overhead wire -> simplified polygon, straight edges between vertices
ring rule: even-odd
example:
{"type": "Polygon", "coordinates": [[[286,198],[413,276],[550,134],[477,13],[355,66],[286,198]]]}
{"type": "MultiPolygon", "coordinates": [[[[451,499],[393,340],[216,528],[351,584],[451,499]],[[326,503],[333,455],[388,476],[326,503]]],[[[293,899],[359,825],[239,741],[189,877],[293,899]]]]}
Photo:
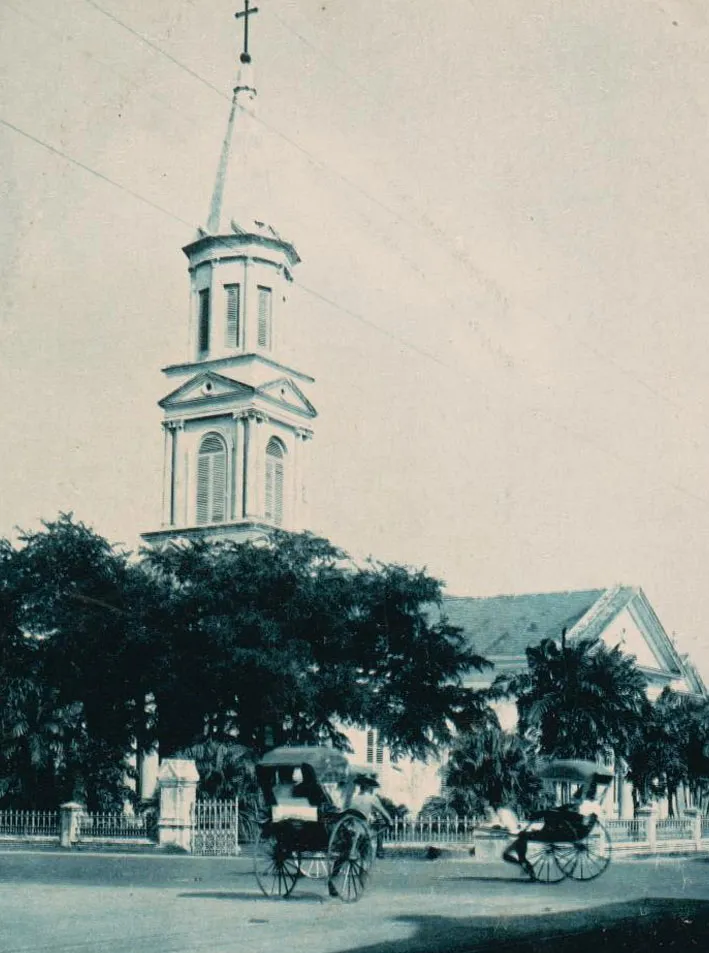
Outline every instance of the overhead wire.
{"type": "MultiPolygon", "coordinates": [[[[144,34],[135,29],[93,0],[84,0],[85,3],[126,31],[150,48],[227,101],[231,98],[215,85],[161,47],[144,34]]],[[[419,222],[413,222],[400,214],[354,182],[329,166],[295,141],[270,124],[255,115],[253,118],[305,155],[317,165],[328,170],[392,216],[397,222],[418,228],[422,227],[419,222]]],[[[597,358],[611,363],[624,373],[630,376],[657,397],[668,400],[664,395],[620,366],[618,362],[594,348],[582,342],[597,358]]],[[[331,61],[319,48],[280,16],[271,11],[277,21],[322,57],[331,61]]],[[[414,262],[398,250],[397,255],[426,281],[426,276],[414,262]]],[[[475,267],[474,276],[478,281],[482,277],[488,289],[491,279],[475,267]]],[[[453,250],[453,255],[456,261],[467,266],[469,263],[457,250],[453,250]]],[[[457,310],[444,291],[443,294],[452,313],[457,314],[457,310]]],[[[500,288],[495,287],[496,293],[502,296],[503,303],[507,300],[500,288]]],[[[347,70],[338,65],[340,72],[351,78],[347,70]]],[[[437,230],[438,238],[445,238],[444,232],[437,230]]],[[[472,332],[481,335],[479,327],[475,327],[472,332]]],[[[490,343],[489,337],[485,343],[491,351],[490,343]]],[[[560,330],[561,326],[552,320],[553,324],[560,330]]],[[[446,252],[450,255],[452,249],[446,248],[446,252]]],[[[469,321],[468,328],[472,327],[469,321]]]]}
{"type": "MultiPolygon", "coordinates": [[[[511,304],[507,292],[499,286],[498,282],[476,265],[459,249],[451,246],[444,230],[429,219],[424,222],[412,219],[402,214],[317,156],[295,140],[261,117],[253,115],[255,121],[305,156],[319,168],[326,171],[392,217],[396,223],[423,230],[427,239],[432,240],[429,232],[433,231],[437,240],[433,243],[440,247],[479,282],[487,291],[492,293],[503,308],[509,308],[511,304]]],[[[159,45],[93,0],[82,1],[103,15],[225,100],[230,101],[230,97],[221,89],[165,50],[159,45]]],[[[576,335],[572,335],[573,339],[605,366],[609,365],[657,398],[685,413],[686,408],[623,366],[617,359],[590,344],[576,335]]],[[[274,18],[302,42],[329,62],[333,61],[280,15],[270,11],[274,18]]],[[[532,311],[525,305],[525,312],[550,325],[563,334],[569,334],[568,327],[548,316],[532,311]]],[[[501,350],[499,343],[491,342],[490,337],[482,332],[479,325],[473,326],[470,322],[466,325],[472,333],[485,338],[485,346],[489,351],[501,350]]],[[[395,253],[425,280],[425,274],[399,250],[395,253]]],[[[449,309],[457,316],[458,310],[447,298],[449,309]]],[[[350,73],[338,64],[338,70],[351,79],[350,73]]],[[[405,196],[407,201],[414,202],[410,196],[405,196]]]]}
{"type": "MultiPolygon", "coordinates": [[[[124,192],[144,204],[189,227],[194,227],[184,219],[131,189],[124,186],[48,143],[0,117],[0,124],[11,130],[104,182],[124,192]]],[[[396,335],[358,313],[321,293],[302,285],[298,284],[301,289],[342,314],[346,315],[397,341],[410,350],[459,375],[465,379],[477,382],[477,378],[470,372],[455,366],[414,344],[402,336],[396,335]]],[[[578,441],[594,447],[606,456],[634,470],[641,469],[641,464],[615,452],[606,445],[565,424],[545,411],[524,405],[522,409],[529,416],[543,420],[552,426],[565,432],[578,441]]],[[[671,489],[679,494],[709,507],[709,499],[693,492],[680,484],[666,479],[659,479],[658,483],[671,489]]]]}
{"type": "MultiPolygon", "coordinates": [[[[7,120],[0,118],[0,123],[15,132],[106,183],[130,195],[137,200],[188,227],[195,228],[194,224],[90,166],[7,120]]],[[[319,299],[334,309],[388,337],[423,357],[467,378],[466,372],[424,349],[414,344],[410,340],[387,329],[315,290],[299,284],[303,291],[319,299]]],[[[537,408],[525,407],[526,412],[539,419],[543,419],[580,441],[597,447],[606,455],[634,469],[641,465],[613,451],[606,445],[595,441],[585,433],[575,430],[547,413],[537,408]]],[[[103,9],[92,0],[83,0],[111,19],[160,53],[165,53],[159,47],[103,9]]],[[[677,492],[699,502],[709,505],[709,500],[673,481],[664,480],[660,482],[677,492]]],[[[212,89],[225,99],[230,99],[212,84],[200,77],[169,54],[164,54],[167,58],[212,89]]],[[[377,200],[367,196],[393,214],[397,214],[377,200]]],[[[297,147],[309,155],[307,150],[297,147]]],[[[320,161],[311,156],[315,162],[320,161]]]]}
{"type": "MultiPolygon", "coordinates": [[[[572,333],[570,337],[605,366],[609,364],[616,369],[618,373],[630,379],[652,395],[679,410],[686,413],[686,408],[619,362],[616,357],[591,344],[577,334],[572,333]]],[[[362,90],[368,92],[363,83],[340,63],[326,53],[278,13],[271,11],[271,16],[309,48],[362,90]]],[[[443,230],[428,218],[424,227],[421,222],[399,217],[397,221],[418,228],[433,229],[440,242],[445,242],[444,251],[467,270],[469,261],[461,250],[451,246],[450,241],[443,230]]],[[[563,334],[570,334],[569,328],[549,315],[534,311],[525,306],[525,312],[532,314],[534,318],[547,324],[563,334]]],[[[479,266],[475,266],[473,275],[478,281],[482,278],[487,286],[491,282],[507,304],[511,304],[504,289],[499,288],[495,280],[481,270],[479,266]]],[[[385,109],[391,112],[391,104],[385,100],[383,104],[385,109]]],[[[413,203],[412,196],[404,195],[405,201],[413,203]]],[[[392,183],[387,181],[388,188],[396,191],[392,183]]],[[[388,208],[392,215],[399,215],[388,208]]]]}
{"type": "MultiPolygon", "coordinates": [[[[177,108],[165,99],[161,97],[143,83],[136,82],[132,77],[116,68],[115,64],[109,62],[84,46],[80,48],[83,55],[116,75],[125,83],[128,89],[138,91],[148,96],[163,109],[187,123],[193,126],[200,118],[198,114],[187,114],[182,107],[177,108]]],[[[27,11],[18,7],[9,0],[0,0],[0,4],[27,21],[47,35],[58,38],[63,42],[70,40],[73,44],[77,42],[77,37],[60,32],[54,25],[50,25],[44,19],[34,16],[27,11]]]]}
{"type": "Polygon", "coordinates": [[[128,194],[140,202],[188,227],[195,227],[185,219],[142,195],[136,191],[120,183],[44,140],[30,133],[0,116],[0,124],[40,146],[46,150],[108,184],[128,194]]]}
{"type": "MultiPolygon", "coordinates": [[[[423,231],[425,237],[440,248],[465,270],[490,293],[505,310],[513,306],[506,290],[460,249],[451,244],[444,230],[429,218],[417,220],[401,213],[306,148],[260,116],[253,115],[254,120],[307,158],[317,167],[343,183],[393,218],[395,222],[423,231]]],[[[570,330],[568,326],[548,315],[535,311],[524,305],[524,311],[563,334],[568,335],[605,367],[611,366],[621,375],[666,404],[685,414],[688,410],[685,406],[655,387],[619,362],[617,358],[596,347],[570,330]]],[[[224,99],[230,100],[229,96],[215,85],[141,33],[93,0],[83,1],[224,99]]],[[[281,16],[270,9],[269,14],[302,42],[328,62],[335,62],[281,16]]],[[[502,349],[481,331],[480,325],[467,322],[467,329],[480,338],[485,338],[485,347],[492,352],[502,349]]],[[[424,279],[428,280],[421,270],[398,249],[396,254],[424,279]]],[[[338,62],[337,69],[352,80],[351,74],[338,62]]],[[[448,308],[457,316],[458,311],[448,299],[448,308]]],[[[415,206],[412,196],[405,195],[405,200],[415,206]]],[[[699,420],[700,425],[709,432],[709,425],[699,420]]],[[[357,85],[364,90],[361,81],[357,80],[357,85]]]]}

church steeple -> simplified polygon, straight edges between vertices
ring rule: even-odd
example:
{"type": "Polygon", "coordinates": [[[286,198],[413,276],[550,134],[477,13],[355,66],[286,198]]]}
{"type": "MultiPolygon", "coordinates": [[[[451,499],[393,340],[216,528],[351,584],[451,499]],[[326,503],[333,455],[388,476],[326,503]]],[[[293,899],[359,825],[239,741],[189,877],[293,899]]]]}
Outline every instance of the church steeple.
{"type": "Polygon", "coordinates": [[[303,507],[306,445],[316,413],[305,392],[314,379],[279,360],[286,329],[288,293],[294,267],[301,261],[294,246],[279,235],[270,221],[267,181],[254,110],[256,95],[249,45],[249,20],[258,10],[245,1],[244,10],[235,15],[244,22],[244,42],[207,221],[183,251],[188,258],[191,292],[188,353],[186,362],[163,368],[174,389],[159,403],[164,412],[165,452],[162,530],[143,535],[151,543],[181,536],[224,536],[241,539],[260,535],[274,525],[299,530],[307,525],[303,507]]]}
{"type": "Polygon", "coordinates": [[[253,160],[253,149],[243,148],[249,138],[245,124],[253,122],[255,101],[257,93],[253,81],[253,72],[250,63],[244,63],[240,67],[235,88],[225,136],[222,147],[206,228],[207,234],[217,234],[228,231],[231,227],[231,215],[226,221],[223,215],[237,210],[228,208],[227,189],[230,176],[234,172],[233,139],[238,116],[241,121],[242,153],[244,160],[240,165],[240,171],[244,180],[242,188],[247,186],[246,164],[249,158],[253,160]]]}
{"type": "Polygon", "coordinates": [[[258,8],[250,7],[249,0],[245,0],[245,9],[234,14],[237,19],[243,18],[244,26],[243,46],[225,135],[222,146],[206,228],[206,234],[224,234],[236,229],[259,231],[265,227],[269,214],[268,176],[262,151],[256,112],[257,93],[249,46],[249,18],[258,12],[258,8]]]}

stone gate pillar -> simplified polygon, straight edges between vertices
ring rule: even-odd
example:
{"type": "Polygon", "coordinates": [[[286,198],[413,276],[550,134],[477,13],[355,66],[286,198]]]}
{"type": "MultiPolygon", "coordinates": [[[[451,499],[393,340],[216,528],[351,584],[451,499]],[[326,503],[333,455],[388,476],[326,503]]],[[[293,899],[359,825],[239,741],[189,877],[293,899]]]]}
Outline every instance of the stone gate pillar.
{"type": "Polygon", "coordinates": [[[80,819],[82,814],[85,810],[85,806],[77,802],[66,802],[60,806],[60,845],[63,847],[72,847],[78,842],[80,830],[80,819]]]}
{"type": "Polygon", "coordinates": [[[161,765],[158,776],[160,803],[160,811],[158,825],[160,847],[173,846],[189,851],[190,847],[192,822],[192,812],[196,797],[196,791],[199,775],[194,761],[186,759],[165,759],[161,765]]]}
{"type": "Polygon", "coordinates": [[[657,813],[654,805],[649,805],[638,808],[637,817],[645,822],[645,839],[648,844],[648,849],[651,854],[656,853],[657,847],[657,813]]]}

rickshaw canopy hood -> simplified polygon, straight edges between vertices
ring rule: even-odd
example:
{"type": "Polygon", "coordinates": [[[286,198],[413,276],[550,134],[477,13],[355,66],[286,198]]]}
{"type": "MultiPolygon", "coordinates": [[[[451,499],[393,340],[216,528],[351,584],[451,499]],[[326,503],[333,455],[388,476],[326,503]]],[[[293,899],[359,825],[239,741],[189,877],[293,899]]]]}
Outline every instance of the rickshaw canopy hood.
{"type": "Polygon", "coordinates": [[[349,767],[349,762],[345,754],[333,748],[310,746],[284,746],[272,750],[264,755],[260,762],[261,765],[272,767],[287,766],[299,767],[304,764],[309,765],[317,776],[348,773],[349,767]]]}
{"type": "Polygon", "coordinates": [[[538,769],[537,774],[541,779],[557,781],[567,781],[581,784],[595,781],[602,784],[609,784],[613,777],[613,772],[605,765],[590,761],[577,759],[551,759],[543,762],[538,769]]]}

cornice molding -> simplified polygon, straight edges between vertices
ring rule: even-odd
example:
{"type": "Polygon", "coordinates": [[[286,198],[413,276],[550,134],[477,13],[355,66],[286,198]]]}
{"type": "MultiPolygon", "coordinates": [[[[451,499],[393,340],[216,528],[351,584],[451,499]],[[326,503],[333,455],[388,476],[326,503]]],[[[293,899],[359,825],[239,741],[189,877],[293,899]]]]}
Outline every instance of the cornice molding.
{"type": "Polygon", "coordinates": [[[293,376],[309,383],[314,383],[315,379],[309,375],[269,358],[257,352],[251,351],[208,360],[186,362],[178,364],[168,365],[162,368],[162,372],[168,376],[172,376],[186,371],[193,370],[195,374],[214,370],[219,367],[236,367],[248,361],[258,361],[267,366],[283,372],[288,376],[293,376]]]}
{"type": "Polygon", "coordinates": [[[252,531],[266,536],[282,528],[262,520],[250,518],[216,524],[163,527],[159,530],[145,532],[141,534],[141,538],[149,543],[176,541],[183,539],[190,540],[208,537],[227,537],[239,530],[252,531]]]}

